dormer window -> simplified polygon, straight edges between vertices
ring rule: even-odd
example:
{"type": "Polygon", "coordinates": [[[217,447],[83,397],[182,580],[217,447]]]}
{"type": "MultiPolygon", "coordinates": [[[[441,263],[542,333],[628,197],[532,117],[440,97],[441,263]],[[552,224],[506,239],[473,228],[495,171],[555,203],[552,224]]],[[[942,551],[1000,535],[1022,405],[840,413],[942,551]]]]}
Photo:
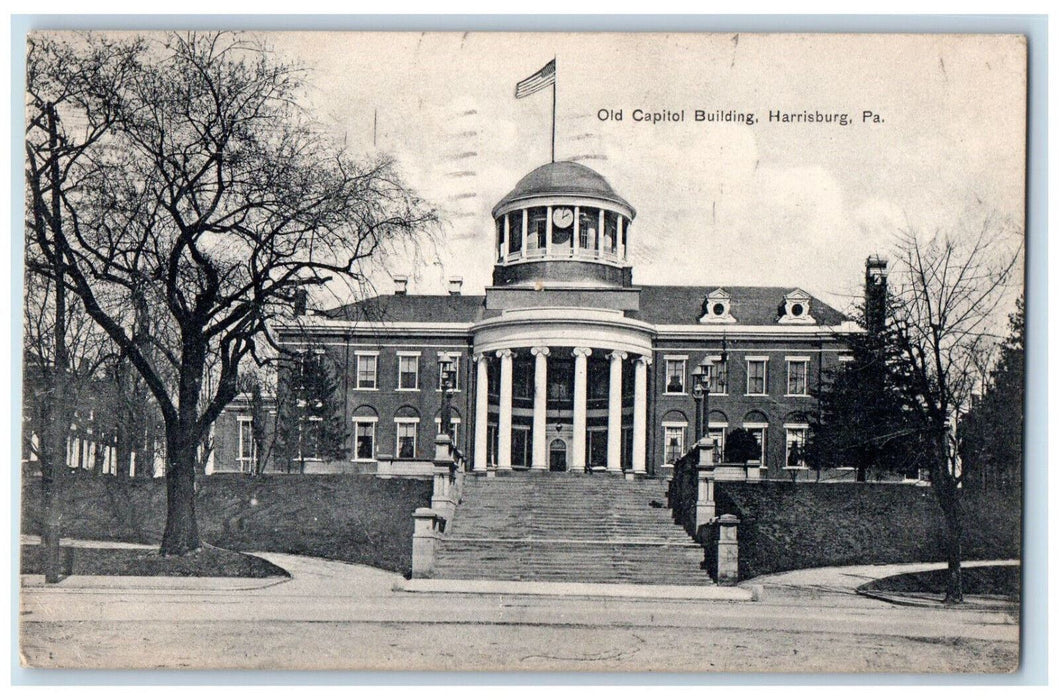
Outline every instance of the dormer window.
{"type": "Polygon", "coordinates": [[[719,288],[709,293],[704,301],[702,309],[702,315],[699,320],[700,323],[735,323],[736,319],[731,314],[731,295],[723,289],[719,288]]]}
{"type": "Polygon", "coordinates": [[[811,297],[806,293],[800,289],[796,289],[786,295],[780,310],[779,324],[808,324],[815,323],[815,319],[811,316],[811,297]]]}

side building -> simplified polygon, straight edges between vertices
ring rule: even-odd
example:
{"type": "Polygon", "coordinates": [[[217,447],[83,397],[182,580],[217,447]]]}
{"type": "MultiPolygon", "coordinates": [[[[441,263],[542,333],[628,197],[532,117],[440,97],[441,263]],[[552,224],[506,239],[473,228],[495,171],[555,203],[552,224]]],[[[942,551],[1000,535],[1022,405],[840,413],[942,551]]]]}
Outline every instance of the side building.
{"type": "MultiPolygon", "coordinates": [[[[333,370],[348,441],[347,455],[341,460],[308,459],[305,471],[356,472],[403,475],[428,473],[443,402],[442,368],[452,362],[451,412],[455,442],[471,470],[594,471],[643,475],[660,472],[686,452],[699,434],[708,430],[722,453],[727,434],[740,427],[751,432],[761,449],[756,463],[763,478],[788,479],[806,469],[802,456],[817,388],[848,352],[845,336],[864,331],[835,309],[797,287],[635,285],[629,255],[635,211],[596,171],[575,162],[545,164],[525,176],[493,209],[495,258],[492,282],[483,295],[464,295],[460,278],[451,279],[448,295],[408,295],[406,278],[398,278],[394,293],[306,314],[274,330],[288,351],[321,354],[333,370]]],[[[214,470],[237,470],[248,461],[237,440],[219,440],[214,470]]],[[[218,425],[247,422],[245,404],[233,406],[218,425]]]]}

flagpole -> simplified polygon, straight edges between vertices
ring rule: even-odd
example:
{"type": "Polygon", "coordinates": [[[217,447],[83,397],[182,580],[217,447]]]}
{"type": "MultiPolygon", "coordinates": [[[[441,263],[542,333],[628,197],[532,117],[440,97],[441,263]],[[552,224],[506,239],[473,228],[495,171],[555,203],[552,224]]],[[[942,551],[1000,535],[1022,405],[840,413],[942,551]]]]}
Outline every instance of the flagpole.
{"type": "MultiPolygon", "coordinates": [[[[551,152],[551,163],[555,162],[556,123],[556,103],[557,81],[557,62],[555,68],[555,74],[552,81],[553,93],[552,116],[552,129],[551,152]]],[[[553,55],[553,63],[557,60],[553,55]]]]}

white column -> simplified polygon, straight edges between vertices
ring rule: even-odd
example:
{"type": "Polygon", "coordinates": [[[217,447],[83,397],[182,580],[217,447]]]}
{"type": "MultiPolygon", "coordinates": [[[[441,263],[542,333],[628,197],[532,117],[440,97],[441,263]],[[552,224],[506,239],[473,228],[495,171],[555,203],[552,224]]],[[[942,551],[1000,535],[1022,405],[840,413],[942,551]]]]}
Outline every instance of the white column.
{"type": "Polygon", "coordinates": [[[501,361],[500,379],[497,466],[498,470],[511,470],[512,398],[512,378],[513,352],[509,349],[503,349],[496,352],[501,361]]]}
{"type": "Polygon", "coordinates": [[[579,249],[580,221],[579,206],[574,206],[573,238],[572,236],[572,250],[574,258],[578,255],[579,249]]]}
{"type": "Polygon", "coordinates": [[[646,474],[646,440],[647,418],[647,367],[650,361],[648,357],[641,356],[635,360],[633,430],[632,453],[632,468],[634,473],[646,474]]]}
{"type": "Polygon", "coordinates": [[[473,471],[487,471],[488,447],[488,357],[484,354],[478,354],[473,357],[477,365],[476,386],[474,456],[473,471]]]}
{"type": "Polygon", "coordinates": [[[615,245],[615,254],[620,258],[624,260],[624,249],[622,243],[624,227],[624,217],[619,215],[617,221],[617,225],[615,245]]]}
{"type": "Polygon", "coordinates": [[[547,359],[549,352],[548,347],[534,347],[531,351],[535,358],[534,391],[532,441],[532,469],[543,470],[548,469],[547,454],[546,414],[547,410],[547,359]]]}
{"type": "Polygon", "coordinates": [[[602,257],[602,247],[604,238],[605,210],[600,207],[599,214],[599,222],[596,233],[595,244],[595,254],[597,258],[602,257]]]}
{"type": "Polygon", "coordinates": [[[550,256],[552,252],[552,207],[548,206],[546,210],[546,241],[545,252],[546,256],[550,256]]]}
{"type": "Polygon", "coordinates": [[[571,466],[573,470],[584,469],[586,465],[587,399],[587,390],[588,358],[591,354],[592,350],[586,347],[578,347],[573,350],[575,362],[573,409],[571,466]]]}
{"type": "Polygon", "coordinates": [[[501,252],[502,258],[505,262],[507,261],[510,248],[510,231],[509,214],[504,214],[503,237],[503,241],[501,247],[501,252]]]}
{"type": "Polygon", "coordinates": [[[610,373],[608,411],[607,455],[607,471],[621,473],[621,420],[622,398],[622,364],[627,355],[627,353],[615,351],[610,354],[610,373]]]}

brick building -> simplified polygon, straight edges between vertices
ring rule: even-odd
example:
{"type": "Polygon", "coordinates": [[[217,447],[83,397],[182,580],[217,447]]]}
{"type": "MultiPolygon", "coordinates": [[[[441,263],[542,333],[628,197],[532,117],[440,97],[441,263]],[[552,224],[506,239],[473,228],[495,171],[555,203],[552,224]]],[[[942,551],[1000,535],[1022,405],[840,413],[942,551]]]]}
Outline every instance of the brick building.
{"type": "MultiPolygon", "coordinates": [[[[696,438],[696,415],[720,445],[733,428],[747,428],[759,442],[761,474],[766,478],[787,478],[804,467],[799,453],[815,403],[812,395],[828,369],[844,358],[844,334],[863,332],[835,309],[796,287],[635,285],[629,252],[635,241],[635,210],[597,172],[577,163],[556,161],[529,172],[493,209],[495,260],[492,282],[483,295],[463,295],[460,278],[452,278],[448,295],[408,295],[406,278],[397,278],[395,292],[312,313],[275,330],[286,348],[325,354],[334,369],[349,436],[349,457],[338,462],[312,461],[310,471],[359,471],[403,475],[428,471],[442,403],[440,363],[451,359],[456,370],[452,407],[455,442],[471,470],[593,470],[644,475],[672,463],[696,438]],[[709,391],[697,402],[693,376],[702,374],[709,391]]],[[[218,424],[218,432],[238,432],[217,442],[216,471],[241,469],[250,457],[239,435],[249,435],[245,403],[234,405],[218,424]]]]}

